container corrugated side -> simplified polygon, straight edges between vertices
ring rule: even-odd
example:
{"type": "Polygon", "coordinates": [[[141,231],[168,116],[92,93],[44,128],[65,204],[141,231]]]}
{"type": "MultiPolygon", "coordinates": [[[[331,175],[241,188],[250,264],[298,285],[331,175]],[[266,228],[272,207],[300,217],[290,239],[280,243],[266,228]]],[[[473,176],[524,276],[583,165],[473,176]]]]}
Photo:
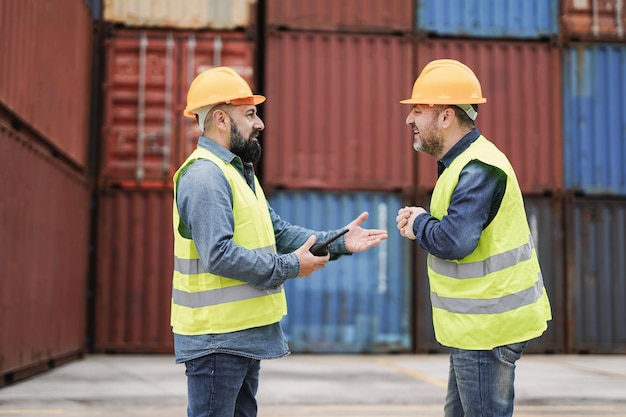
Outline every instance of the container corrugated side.
{"type": "Polygon", "coordinates": [[[339,258],[305,279],[289,280],[284,284],[288,303],[288,315],[283,318],[282,324],[289,341],[291,351],[301,353],[373,353],[406,352],[411,350],[411,308],[410,303],[411,283],[408,240],[401,238],[398,233],[391,233],[395,228],[395,214],[402,203],[399,196],[392,193],[370,192],[354,192],[346,193],[319,191],[278,191],[270,197],[270,204],[283,219],[297,225],[317,230],[340,229],[364,211],[369,211],[369,217],[362,226],[366,228],[377,228],[389,230],[389,239],[368,251],[339,258]]]}
{"type": "Polygon", "coordinates": [[[254,6],[256,6],[256,0],[186,0],[182,1],[176,0],[104,0],[103,11],[103,18],[107,22],[133,27],[154,28],[199,29],[228,30],[249,27],[254,20],[254,6]]]}
{"type": "Polygon", "coordinates": [[[305,0],[267,0],[266,5],[266,24],[268,28],[295,30],[320,30],[337,32],[388,33],[395,32],[404,33],[413,31],[414,0],[319,0],[315,1],[305,0]]]}
{"type": "Polygon", "coordinates": [[[262,106],[265,128],[261,138],[263,147],[263,182],[265,186],[294,189],[311,188],[318,189],[388,191],[413,188],[414,158],[409,150],[412,136],[405,124],[405,109],[398,103],[411,88],[413,81],[413,45],[403,38],[395,36],[301,32],[276,32],[267,38],[264,94],[268,99],[262,106]]]}
{"type": "Polygon", "coordinates": [[[559,0],[448,0],[416,0],[416,22],[418,31],[439,36],[445,36],[487,38],[512,38],[527,39],[552,38],[558,35],[559,0]]]}
{"type": "Polygon", "coordinates": [[[86,180],[71,167],[51,154],[48,148],[40,146],[32,132],[15,130],[7,113],[0,107],[0,174],[4,180],[0,197],[0,318],[0,381],[13,381],[48,368],[59,358],[83,354],[85,340],[86,292],[90,209],[89,192],[86,180]]]}
{"type": "MultiPolygon", "coordinates": [[[[568,323],[566,316],[565,273],[564,268],[565,263],[563,204],[562,198],[554,197],[524,196],[527,217],[537,252],[542,272],[545,287],[551,304],[553,319],[548,324],[548,329],[538,338],[534,339],[529,343],[526,352],[531,353],[564,353],[567,347],[566,330],[568,323]]],[[[416,274],[414,295],[416,316],[414,322],[415,352],[420,353],[443,353],[448,352],[448,348],[442,346],[436,341],[432,321],[432,311],[426,259],[428,253],[414,244],[416,274]]],[[[422,193],[418,199],[418,204],[429,204],[431,193],[422,193]]]]}
{"type": "Polygon", "coordinates": [[[561,0],[561,6],[562,10],[561,15],[561,29],[564,39],[578,41],[622,41],[626,40],[626,6],[623,0],[561,0]]]}
{"type": "Polygon", "coordinates": [[[626,315],[626,305],[623,300],[626,290],[626,204],[626,198],[604,199],[585,197],[587,198],[569,198],[566,204],[567,266],[568,343],[570,350],[575,353],[626,353],[626,327],[623,322],[626,315]]]}
{"type": "Polygon", "coordinates": [[[253,85],[253,68],[254,44],[241,33],[127,29],[115,31],[106,41],[107,71],[104,83],[104,110],[99,178],[102,187],[170,186],[173,173],[195,146],[200,131],[194,120],[183,116],[188,86],[198,73],[213,66],[230,65],[253,85]]]}
{"type": "MultiPolygon", "coordinates": [[[[483,96],[487,98],[487,103],[479,105],[479,113],[476,123],[480,132],[504,152],[514,167],[518,181],[523,192],[529,194],[557,193],[563,189],[563,159],[561,61],[560,49],[547,43],[503,41],[431,39],[417,44],[417,68],[413,81],[425,65],[433,59],[448,58],[460,60],[473,70],[481,83],[483,96]]],[[[437,178],[436,159],[421,152],[417,157],[417,184],[419,189],[432,190],[437,178]]],[[[402,98],[410,97],[412,82],[404,87],[402,98]]],[[[411,151],[410,142],[405,145],[406,152],[411,151]]],[[[408,113],[409,107],[405,105],[403,112],[408,113]]]]}
{"type": "Polygon", "coordinates": [[[169,321],[173,268],[172,191],[165,189],[110,189],[99,191],[98,198],[96,287],[94,349],[99,352],[168,353],[173,352],[173,339],[169,321]]]}
{"type": "Polygon", "coordinates": [[[31,128],[80,168],[86,171],[87,163],[90,79],[91,74],[92,32],[92,17],[84,0],[54,0],[42,2],[36,0],[0,1],[0,50],[2,54],[0,61],[0,101],[23,123],[31,128]]]}
{"type": "Polygon", "coordinates": [[[626,115],[626,84],[624,69],[626,65],[626,45],[600,44],[580,44],[563,49],[563,99],[565,186],[569,191],[582,192],[587,194],[626,195],[626,115]]]}

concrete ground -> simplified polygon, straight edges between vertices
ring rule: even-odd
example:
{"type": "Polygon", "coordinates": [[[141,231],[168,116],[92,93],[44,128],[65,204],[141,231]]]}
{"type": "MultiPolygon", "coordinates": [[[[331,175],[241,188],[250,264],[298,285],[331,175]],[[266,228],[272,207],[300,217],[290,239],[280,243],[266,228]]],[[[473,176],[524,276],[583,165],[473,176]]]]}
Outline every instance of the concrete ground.
{"type": "MultiPolygon", "coordinates": [[[[258,396],[259,417],[364,417],[381,416],[394,417],[411,416],[430,417],[441,416],[447,376],[447,355],[294,355],[285,358],[262,362],[261,384],[258,396]]],[[[172,357],[167,355],[87,355],[86,357],[0,389],[0,416],[41,416],[132,417],[136,416],[167,417],[186,415],[186,383],[183,366],[175,364],[172,357]]],[[[534,355],[528,354],[518,362],[516,386],[516,416],[593,416],[597,417],[626,416],[626,355],[534,355]]]]}

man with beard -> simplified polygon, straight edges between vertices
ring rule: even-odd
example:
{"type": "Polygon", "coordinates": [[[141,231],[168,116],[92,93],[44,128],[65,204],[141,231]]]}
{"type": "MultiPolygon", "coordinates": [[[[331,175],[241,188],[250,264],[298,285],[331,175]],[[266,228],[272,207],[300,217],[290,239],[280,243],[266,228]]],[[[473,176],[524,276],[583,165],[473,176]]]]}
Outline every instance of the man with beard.
{"type": "Polygon", "coordinates": [[[399,210],[396,220],[401,235],[414,240],[428,253],[428,270],[434,331],[438,342],[451,348],[448,387],[444,408],[444,417],[480,416],[499,417],[512,416],[514,401],[514,368],[529,340],[538,337],[546,330],[551,312],[526,215],[521,191],[512,167],[507,158],[477,130],[475,124],[479,103],[485,103],[479,81],[470,68],[455,60],[441,59],[428,64],[415,81],[411,98],[400,102],[413,106],[405,122],[412,128],[414,149],[429,154],[438,159],[438,178],[431,198],[430,213],[422,207],[404,207],[399,210]]]}
{"type": "Polygon", "coordinates": [[[288,279],[307,276],[344,254],[368,250],[387,238],[387,231],[360,227],[369,215],[365,211],[346,226],[349,232],[329,245],[329,255],[315,256],[309,251],[316,240],[325,241],[338,231],[313,231],[284,222],[268,204],[254,171],[254,163],[259,161],[262,150],[257,138],[265,126],[257,114],[256,105],[265,101],[265,97],[253,94],[245,80],[229,67],[216,67],[199,74],[189,87],[185,115],[196,118],[203,133],[196,148],[174,175],[173,225],[174,229],[174,264],[171,324],[173,328],[176,362],[185,364],[188,387],[188,417],[257,416],[256,394],[259,378],[260,360],[282,357],[290,353],[279,322],[286,313],[286,301],[282,284],[288,279]]]}

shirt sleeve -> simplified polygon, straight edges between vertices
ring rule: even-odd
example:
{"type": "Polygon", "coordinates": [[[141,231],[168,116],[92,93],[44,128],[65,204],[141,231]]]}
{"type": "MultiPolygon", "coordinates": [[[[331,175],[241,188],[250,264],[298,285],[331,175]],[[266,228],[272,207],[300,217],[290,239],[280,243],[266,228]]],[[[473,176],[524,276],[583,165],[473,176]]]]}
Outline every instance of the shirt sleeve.
{"type": "Polygon", "coordinates": [[[438,258],[452,260],[459,260],[473,252],[483,231],[490,223],[498,212],[506,187],[507,176],[501,169],[474,159],[468,163],[460,173],[459,180],[455,189],[452,194],[447,214],[440,221],[426,212],[417,217],[413,225],[413,230],[419,245],[427,251],[438,258]]]}
{"type": "Polygon", "coordinates": [[[299,263],[296,255],[292,253],[278,255],[247,249],[234,243],[232,239],[234,234],[233,200],[231,187],[222,171],[213,162],[206,160],[197,160],[185,171],[179,179],[177,191],[177,206],[183,223],[181,232],[190,236],[194,241],[202,265],[206,271],[218,275],[243,281],[261,289],[269,289],[279,287],[286,279],[295,278],[299,273],[299,263]]]}

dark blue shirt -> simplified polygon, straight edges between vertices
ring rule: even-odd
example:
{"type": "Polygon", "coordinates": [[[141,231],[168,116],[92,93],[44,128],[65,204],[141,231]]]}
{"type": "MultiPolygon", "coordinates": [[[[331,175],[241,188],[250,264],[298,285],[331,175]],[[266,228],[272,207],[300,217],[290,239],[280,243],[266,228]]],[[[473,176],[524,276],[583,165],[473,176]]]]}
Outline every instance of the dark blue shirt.
{"type": "MultiPolygon", "coordinates": [[[[482,232],[490,223],[498,212],[506,187],[507,176],[502,170],[478,160],[472,160],[463,169],[460,174],[457,186],[452,193],[447,215],[439,220],[427,213],[423,213],[417,217],[413,225],[413,230],[419,245],[429,253],[439,258],[450,260],[459,260],[470,254],[475,250],[482,232]]],[[[477,129],[473,129],[451,148],[438,162],[438,176],[481,135],[477,129]]]]}

